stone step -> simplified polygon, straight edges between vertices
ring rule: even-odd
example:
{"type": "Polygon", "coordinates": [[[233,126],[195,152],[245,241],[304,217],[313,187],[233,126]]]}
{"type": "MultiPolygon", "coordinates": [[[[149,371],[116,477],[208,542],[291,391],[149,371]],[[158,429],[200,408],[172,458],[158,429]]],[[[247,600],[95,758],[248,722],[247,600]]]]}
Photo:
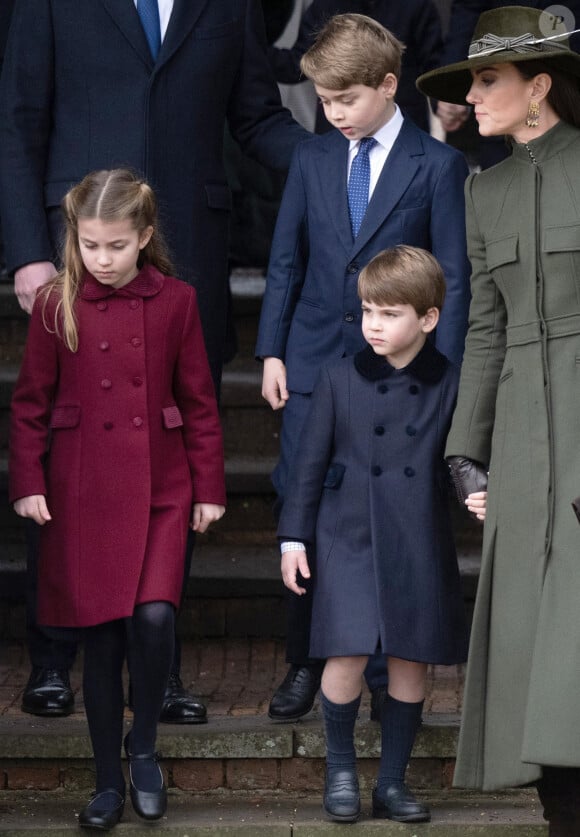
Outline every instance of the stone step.
{"type": "MultiPolygon", "coordinates": [[[[145,823],[136,816],[128,802],[122,821],[115,829],[116,835],[142,835],[151,833],[158,837],[260,837],[345,837],[345,825],[329,822],[322,811],[320,797],[247,793],[202,794],[170,791],[168,813],[162,820],[154,824],[145,823]]],[[[432,823],[413,826],[371,819],[369,799],[363,797],[361,820],[348,826],[348,834],[423,837],[539,837],[548,833],[540,815],[533,791],[519,791],[491,795],[451,792],[422,795],[432,809],[432,823]]],[[[22,792],[0,792],[1,819],[0,834],[9,837],[67,837],[80,834],[75,818],[87,801],[87,795],[78,792],[33,794],[22,792]]]]}

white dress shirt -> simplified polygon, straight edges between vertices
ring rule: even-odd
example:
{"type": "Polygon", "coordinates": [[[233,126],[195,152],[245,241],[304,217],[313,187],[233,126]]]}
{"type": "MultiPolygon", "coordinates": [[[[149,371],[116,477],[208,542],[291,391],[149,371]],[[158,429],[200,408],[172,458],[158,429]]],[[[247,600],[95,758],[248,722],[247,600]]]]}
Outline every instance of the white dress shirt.
{"type": "MultiPolygon", "coordinates": [[[[370,174],[369,201],[372,195],[389,154],[395,142],[403,124],[403,115],[395,103],[395,113],[388,122],[372,135],[377,142],[375,146],[369,150],[370,174]]],[[[360,140],[349,142],[347,181],[349,175],[352,162],[357,153],[360,140]]]]}
{"type": "MultiPolygon", "coordinates": [[[[164,39],[167,29],[169,21],[173,8],[174,0],[158,0],[160,21],[161,41],[164,39]]],[[[137,0],[134,0],[135,8],[137,5],[137,0]]]]}

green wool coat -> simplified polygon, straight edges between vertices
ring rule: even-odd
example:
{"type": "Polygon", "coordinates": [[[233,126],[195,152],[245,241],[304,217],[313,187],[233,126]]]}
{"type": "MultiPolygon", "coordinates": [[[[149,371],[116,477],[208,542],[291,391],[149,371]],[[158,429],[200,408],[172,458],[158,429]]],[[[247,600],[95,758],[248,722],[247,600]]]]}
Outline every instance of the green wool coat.
{"type": "Polygon", "coordinates": [[[455,784],[489,790],[528,783],[541,777],[541,765],[580,766],[580,529],[570,504],[580,493],[580,131],[562,122],[534,141],[515,146],[511,157],[493,168],[470,178],[466,184],[469,255],[472,263],[472,306],[457,406],[445,454],[470,457],[489,467],[488,510],[484,529],[482,565],[472,633],[455,784]]]}

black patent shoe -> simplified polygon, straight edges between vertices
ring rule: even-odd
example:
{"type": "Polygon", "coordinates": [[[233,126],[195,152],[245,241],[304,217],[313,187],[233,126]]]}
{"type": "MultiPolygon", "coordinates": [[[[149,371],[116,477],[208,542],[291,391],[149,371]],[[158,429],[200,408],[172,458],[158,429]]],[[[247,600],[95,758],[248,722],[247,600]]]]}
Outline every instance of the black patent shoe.
{"type": "Polygon", "coordinates": [[[33,667],[22,699],[21,708],[23,712],[41,716],[68,716],[74,711],[74,696],[70,686],[69,674],[67,670],[33,667]]]}
{"type": "Polygon", "coordinates": [[[207,710],[202,701],[184,688],[181,680],[178,674],[170,674],[168,681],[159,720],[163,723],[174,724],[200,724],[207,723],[207,710]]]}
{"type": "Polygon", "coordinates": [[[402,784],[394,784],[388,787],[379,797],[377,790],[373,790],[372,799],[372,817],[380,819],[389,819],[399,822],[430,822],[430,809],[418,801],[406,785],[402,784]]]}
{"type": "Polygon", "coordinates": [[[299,719],[311,711],[320,686],[324,663],[315,663],[301,666],[291,665],[286,676],[273,696],[269,705],[268,716],[274,720],[290,721],[299,719]]]}
{"type": "Polygon", "coordinates": [[[130,796],[134,810],[142,818],[148,820],[156,820],[161,818],[167,810],[167,791],[162,772],[158,763],[160,757],[158,753],[138,754],[131,753],[129,741],[130,733],[124,738],[124,747],[129,766],[130,796]],[[133,778],[133,766],[135,762],[150,762],[152,770],[156,770],[160,786],[159,790],[153,791],[140,790],[136,785],[133,778]]]}
{"type": "Polygon", "coordinates": [[[98,793],[93,794],[89,803],[79,814],[79,825],[83,828],[101,830],[105,831],[110,830],[116,826],[122,818],[125,802],[125,795],[112,788],[110,788],[98,793]]]}
{"type": "Polygon", "coordinates": [[[326,778],[323,802],[323,806],[326,813],[332,820],[340,822],[353,822],[357,820],[360,814],[360,796],[358,779],[355,769],[344,769],[333,772],[332,776],[326,778]]]}

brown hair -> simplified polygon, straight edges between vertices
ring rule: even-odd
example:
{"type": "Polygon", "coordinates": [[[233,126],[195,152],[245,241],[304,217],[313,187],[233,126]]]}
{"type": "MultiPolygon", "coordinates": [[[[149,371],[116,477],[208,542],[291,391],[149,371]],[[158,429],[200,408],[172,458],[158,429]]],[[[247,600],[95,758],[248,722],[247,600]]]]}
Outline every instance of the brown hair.
{"type": "Polygon", "coordinates": [[[337,15],[331,18],[320,31],[315,42],[303,56],[300,64],[302,73],[316,84],[332,90],[343,90],[354,84],[360,84],[377,89],[389,72],[400,78],[402,55],[405,47],[395,36],[376,21],[364,15],[354,13],[337,15]]]}
{"type": "Polygon", "coordinates": [[[522,78],[527,81],[542,73],[548,74],[552,80],[552,85],[547,95],[546,100],[560,119],[576,128],[580,128],[580,80],[576,77],[568,74],[552,66],[549,62],[538,59],[531,59],[524,62],[514,62],[513,66],[517,69],[522,78]]]}
{"type": "Polygon", "coordinates": [[[157,204],[154,192],[146,182],[128,169],[114,169],[92,172],[66,194],[62,201],[65,223],[65,235],[63,257],[64,267],[55,279],[47,285],[44,306],[53,291],[57,292],[59,297],[54,318],[54,328],[72,352],[78,350],[78,327],[75,311],[75,305],[85,270],[78,242],[78,219],[98,219],[104,222],[130,220],[135,230],[140,234],[149,227],[153,227],[153,233],[149,241],[140,254],[138,266],[149,263],[168,276],[173,270],[164,239],[158,229],[157,204]]]}
{"type": "Polygon", "coordinates": [[[361,272],[358,281],[358,294],[361,300],[381,306],[411,304],[419,317],[423,316],[433,307],[442,310],[446,289],[443,271],[438,261],[426,250],[405,245],[399,245],[376,255],[361,272]]]}

